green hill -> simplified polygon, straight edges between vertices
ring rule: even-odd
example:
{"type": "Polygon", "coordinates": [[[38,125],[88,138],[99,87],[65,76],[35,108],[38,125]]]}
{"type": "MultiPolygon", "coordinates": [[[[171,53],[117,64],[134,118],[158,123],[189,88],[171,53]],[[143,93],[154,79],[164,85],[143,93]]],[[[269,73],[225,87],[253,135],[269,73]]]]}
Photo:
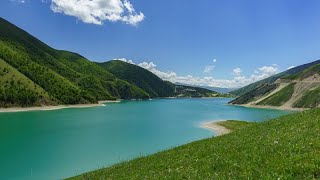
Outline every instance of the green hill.
{"type": "Polygon", "coordinates": [[[53,98],[49,96],[47,92],[39,86],[33,82],[14,68],[1,59],[0,60],[0,106],[4,107],[19,106],[42,105],[56,105],[53,98]]]}
{"type": "MultiPolygon", "coordinates": [[[[306,65],[298,66],[295,71],[285,72],[279,77],[276,81],[268,83],[255,87],[257,83],[255,83],[248,86],[255,88],[245,93],[229,103],[232,104],[243,104],[257,106],[275,106],[285,108],[309,108],[320,107],[320,61],[316,61],[306,65]]],[[[269,77],[262,82],[268,81],[269,77]]]]}
{"type": "Polygon", "coordinates": [[[176,85],[168,81],[164,81],[157,76],[151,72],[139,66],[118,60],[114,60],[103,63],[96,63],[116,76],[129,82],[135,85],[144,90],[152,97],[220,97],[224,95],[211,90],[205,88],[195,87],[184,85],[176,85]]]}
{"type": "Polygon", "coordinates": [[[97,63],[98,65],[102,67],[116,76],[129,82],[135,85],[144,90],[152,97],[170,97],[174,96],[174,92],[175,88],[173,84],[169,82],[164,81],[154,74],[147,70],[136,65],[128,63],[118,60],[112,60],[114,61],[110,61],[103,63],[97,63]]]}
{"type": "MultiPolygon", "coordinates": [[[[75,53],[53,49],[40,41],[26,32],[5,20],[0,17],[0,58],[18,72],[23,75],[40,88],[51,98],[52,104],[45,101],[29,102],[4,102],[1,106],[7,106],[5,104],[27,106],[54,104],[67,104],[90,103],[95,103],[100,100],[110,100],[119,98],[126,99],[137,98],[141,99],[149,97],[148,93],[134,85],[114,76],[114,75],[98,65],[75,53]]],[[[38,94],[32,89],[28,89],[33,94],[38,94]]]]}
{"type": "MultiPolygon", "coordinates": [[[[320,127],[320,109],[315,109],[288,115],[262,123],[254,123],[240,128],[226,135],[198,141],[169,150],[152,155],[121,163],[108,168],[103,169],[81,175],[71,179],[318,179],[320,176],[320,143],[319,139],[320,127]]],[[[226,127],[239,127],[239,125],[230,123],[226,127]]]]}

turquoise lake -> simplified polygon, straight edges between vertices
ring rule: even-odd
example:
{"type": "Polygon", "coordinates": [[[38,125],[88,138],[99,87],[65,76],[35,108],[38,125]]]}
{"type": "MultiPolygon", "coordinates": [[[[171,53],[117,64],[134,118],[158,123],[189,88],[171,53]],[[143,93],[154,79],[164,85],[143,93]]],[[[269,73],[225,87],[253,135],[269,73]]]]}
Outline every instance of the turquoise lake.
{"type": "Polygon", "coordinates": [[[224,98],[214,99],[160,99],[145,101],[123,101],[119,103],[106,104],[106,106],[78,109],[66,109],[50,111],[40,111],[9,113],[0,113],[0,179],[21,179],[26,180],[49,179],[61,179],[76,175],[144,155],[150,154],[190,142],[214,136],[214,132],[200,128],[201,122],[227,119],[254,121],[261,121],[290,113],[286,111],[250,108],[225,105],[232,99],[224,98]]]}

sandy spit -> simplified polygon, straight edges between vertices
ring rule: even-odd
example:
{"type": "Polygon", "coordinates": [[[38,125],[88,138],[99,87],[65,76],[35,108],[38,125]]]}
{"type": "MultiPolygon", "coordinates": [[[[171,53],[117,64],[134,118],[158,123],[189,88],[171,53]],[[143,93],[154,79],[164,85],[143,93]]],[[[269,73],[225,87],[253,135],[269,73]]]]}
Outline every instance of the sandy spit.
{"type": "Polygon", "coordinates": [[[99,101],[99,103],[97,104],[84,104],[70,105],[66,105],[50,106],[32,107],[22,107],[4,108],[0,108],[0,113],[7,112],[17,112],[34,111],[45,111],[56,110],[68,108],[88,108],[92,107],[105,106],[105,103],[115,103],[122,102],[119,100],[113,101],[107,100],[109,101],[99,101]]]}
{"type": "Polygon", "coordinates": [[[223,126],[219,125],[218,122],[224,121],[226,120],[218,120],[220,121],[206,122],[203,123],[199,126],[205,129],[208,129],[213,131],[217,133],[217,136],[219,136],[227,134],[231,132],[232,131],[228,129],[223,126]]]}
{"type": "Polygon", "coordinates": [[[308,108],[296,108],[285,106],[267,106],[255,105],[241,104],[243,105],[233,104],[229,104],[235,106],[239,106],[251,108],[255,108],[268,109],[285,110],[286,111],[301,111],[308,110],[308,108]]]}

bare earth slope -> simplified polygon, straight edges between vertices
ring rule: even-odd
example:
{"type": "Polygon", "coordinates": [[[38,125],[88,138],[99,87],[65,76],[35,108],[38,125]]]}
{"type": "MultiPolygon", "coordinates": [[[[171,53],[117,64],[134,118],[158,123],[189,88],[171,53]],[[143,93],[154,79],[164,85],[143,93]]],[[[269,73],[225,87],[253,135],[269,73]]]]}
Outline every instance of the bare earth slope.
{"type": "Polygon", "coordinates": [[[259,90],[257,88],[239,97],[235,100],[229,103],[234,104],[242,105],[250,107],[271,108],[283,109],[288,110],[297,110],[309,108],[320,107],[320,77],[319,73],[315,72],[307,77],[301,76],[303,77],[298,77],[294,79],[279,79],[274,83],[277,87],[270,92],[257,96],[252,96],[252,94],[258,94],[254,92],[259,90]],[[244,102],[238,101],[245,98],[243,97],[247,97],[246,99],[250,98],[244,102]]]}

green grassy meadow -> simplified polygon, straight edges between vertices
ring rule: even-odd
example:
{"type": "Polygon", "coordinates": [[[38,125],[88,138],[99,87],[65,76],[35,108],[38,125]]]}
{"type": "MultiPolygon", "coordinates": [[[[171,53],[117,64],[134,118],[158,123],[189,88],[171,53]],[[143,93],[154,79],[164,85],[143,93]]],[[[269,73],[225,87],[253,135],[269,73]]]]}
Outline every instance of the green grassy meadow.
{"type": "Polygon", "coordinates": [[[247,123],[240,125],[233,121],[222,123],[225,126],[235,130],[226,135],[202,140],[178,147],[152,155],[125,162],[106,168],[80,175],[70,179],[320,179],[320,109],[314,109],[308,111],[300,112],[288,115],[260,123],[247,123]]]}

